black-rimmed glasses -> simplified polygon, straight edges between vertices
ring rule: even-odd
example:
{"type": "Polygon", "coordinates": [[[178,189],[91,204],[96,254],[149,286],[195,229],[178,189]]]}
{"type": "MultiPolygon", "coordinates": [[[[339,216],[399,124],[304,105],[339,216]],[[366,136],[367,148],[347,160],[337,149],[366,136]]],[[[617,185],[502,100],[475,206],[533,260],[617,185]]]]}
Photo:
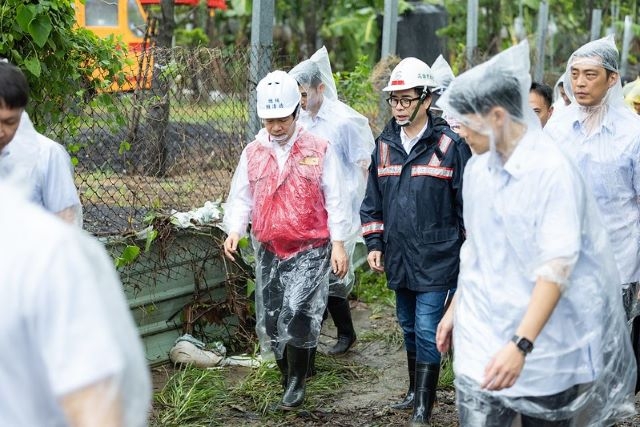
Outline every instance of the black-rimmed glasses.
{"type": "Polygon", "coordinates": [[[394,108],[398,105],[399,102],[403,108],[407,108],[415,101],[416,101],[420,99],[420,97],[412,98],[396,98],[390,97],[386,100],[390,106],[394,108]]]}

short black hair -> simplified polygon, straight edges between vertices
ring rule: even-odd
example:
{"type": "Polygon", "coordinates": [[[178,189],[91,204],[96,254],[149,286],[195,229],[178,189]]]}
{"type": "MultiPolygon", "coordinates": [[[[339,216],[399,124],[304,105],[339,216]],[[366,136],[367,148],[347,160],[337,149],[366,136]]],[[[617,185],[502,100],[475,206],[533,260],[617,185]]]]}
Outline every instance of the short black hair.
{"type": "Polygon", "coordinates": [[[494,107],[499,106],[505,108],[512,117],[523,118],[522,103],[522,97],[518,80],[513,74],[497,72],[491,70],[480,77],[476,76],[464,78],[464,74],[458,77],[448,89],[450,106],[461,115],[470,114],[486,114],[494,107]]]}
{"type": "Polygon", "coordinates": [[[315,62],[309,61],[305,66],[305,70],[309,70],[307,72],[303,72],[295,73],[294,77],[300,86],[308,86],[316,90],[322,82],[322,79],[319,67],[315,62]]]}
{"type": "Polygon", "coordinates": [[[29,99],[29,86],[25,76],[19,68],[7,62],[0,62],[0,107],[13,109],[26,107],[29,99]]]}
{"type": "Polygon", "coordinates": [[[547,107],[551,107],[553,103],[553,91],[551,87],[543,83],[536,82],[532,82],[530,89],[530,92],[534,92],[543,98],[547,107]]]}

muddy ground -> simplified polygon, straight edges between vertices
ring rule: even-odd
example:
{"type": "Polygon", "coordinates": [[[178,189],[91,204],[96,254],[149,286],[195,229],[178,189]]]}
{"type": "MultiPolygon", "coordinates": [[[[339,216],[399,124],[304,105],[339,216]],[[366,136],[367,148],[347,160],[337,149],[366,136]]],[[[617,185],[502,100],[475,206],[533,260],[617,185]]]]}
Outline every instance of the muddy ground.
{"type": "MultiPolygon", "coordinates": [[[[373,335],[388,336],[399,333],[392,308],[375,306],[373,310],[365,304],[352,302],[352,313],[357,332],[362,337],[348,353],[341,357],[349,361],[370,367],[373,374],[367,378],[360,378],[337,390],[333,398],[310,411],[304,407],[288,415],[285,420],[276,422],[262,418],[258,414],[247,412],[242,408],[234,408],[230,407],[225,418],[213,421],[211,425],[238,426],[360,426],[364,427],[385,426],[406,426],[411,412],[393,410],[389,408],[390,404],[399,400],[405,394],[408,383],[405,352],[401,346],[393,343],[367,339],[373,335]]],[[[432,427],[454,427],[458,425],[455,403],[455,392],[451,389],[439,389],[437,397],[438,401],[433,412],[432,427]]],[[[334,344],[335,330],[330,319],[325,324],[320,340],[319,351],[323,352],[334,344]]],[[[162,367],[154,370],[154,387],[159,390],[172,370],[162,367]]],[[[227,368],[229,381],[239,381],[247,372],[246,368],[227,368]]],[[[631,419],[617,425],[621,427],[640,426],[640,416],[637,415],[631,419]]],[[[640,401],[636,400],[636,408],[640,410],[640,401]]]]}

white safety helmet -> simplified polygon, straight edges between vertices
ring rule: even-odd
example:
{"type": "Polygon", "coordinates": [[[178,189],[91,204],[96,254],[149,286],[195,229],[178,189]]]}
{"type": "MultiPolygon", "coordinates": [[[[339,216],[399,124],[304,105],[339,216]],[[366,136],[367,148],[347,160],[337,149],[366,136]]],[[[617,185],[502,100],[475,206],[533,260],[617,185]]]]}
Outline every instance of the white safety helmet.
{"type": "Polygon", "coordinates": [[[404,59],[393,69],[387,86],[382,90],[386,92],[399,91],[419,87],[434,88],[437,86],[431,68],[424,62],[414,57],[409,57],[404,59]]]}
{"type": "Polygon", "coordinates": [[[280,70],[276,70],[266,75],[258,84],[256,88],[257,96],[257,111],[259,118],[264,119],[283,118],[293,114],[300,102],[301,97],[296,80],[286,72],[280,70]]]}

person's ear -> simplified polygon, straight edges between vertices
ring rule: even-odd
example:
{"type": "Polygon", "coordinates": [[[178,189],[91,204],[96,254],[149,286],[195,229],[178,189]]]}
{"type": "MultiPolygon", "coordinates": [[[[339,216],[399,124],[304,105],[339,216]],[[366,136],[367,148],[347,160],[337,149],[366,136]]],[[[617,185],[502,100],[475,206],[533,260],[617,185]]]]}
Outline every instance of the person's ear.
{"type": "Polygon", "coordinates": [[[498,129],[503,127],[506,121],[508,114],[504,108],[500,107],[493,107],[489,113],[489,119],[491,124],[494,129],[498,129]]]}
{"type": "Polygon", "coordinates": [[[549,107],[548,114],[549,119],[552,115],[554,111],[554,107],[553,105],[549,107]]]}
{"type": "Polygon", "coordinates": [[[423,104],[425,107],[427,111],[428,111],[432,103],[433,98],[431,93],[428,93],[425,98],[423,102],[423,104]]]}
{"type": "Polygon", "coordinates": [[[618,73],[610,72],[608,78],[608,87],[611,88],[617,83],[619,76],[619,74],[618,73]]]}
{"type": "Polygon", "coordinates": [[[320,94],[323,94],[326,87],[327,86],[323,83],[320,83],[317,88],[317,92],[320,94]]]}

